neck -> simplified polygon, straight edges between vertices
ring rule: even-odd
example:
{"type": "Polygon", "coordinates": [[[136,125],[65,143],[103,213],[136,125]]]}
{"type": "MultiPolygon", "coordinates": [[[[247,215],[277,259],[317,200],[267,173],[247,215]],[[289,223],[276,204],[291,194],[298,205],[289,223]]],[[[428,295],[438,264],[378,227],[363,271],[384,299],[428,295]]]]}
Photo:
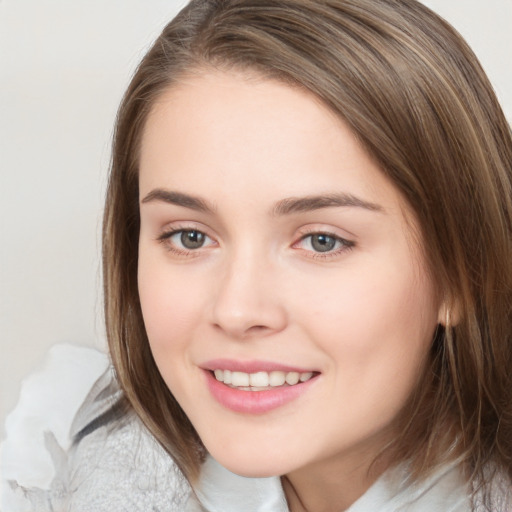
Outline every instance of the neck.
{"type": "Polygon", "coordinates": [[[373,457],[365,456],[360,453],[356,456],[334,457],[330,460],[308,466],[292,472],[282,478],[282,484],[287,500],[290,512],[342,512],[347,509],[360,497],[365,493],[384,471],[387,466],[382,462],[374,462],[373,457]]]}

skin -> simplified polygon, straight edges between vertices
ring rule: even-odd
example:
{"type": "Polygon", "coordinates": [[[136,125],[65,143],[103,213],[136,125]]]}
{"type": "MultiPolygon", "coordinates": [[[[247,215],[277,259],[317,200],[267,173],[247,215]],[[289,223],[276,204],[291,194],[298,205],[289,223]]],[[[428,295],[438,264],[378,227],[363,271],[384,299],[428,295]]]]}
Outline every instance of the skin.
{"type": "Polygon", "coordinates": [[[283,484],[292,511],[338,511],[351,505],[376,479],[366,473],[371,462],[391,434],[389,427],[411,392],[427,356],[434,331],[442,315],[422,259],[414,218],[399,194],[360,145],[347,126],[310,93],[252,75],[203,70],[181,80],[162,95],[148,118],[142,141],[140,160],[140,201],[139,292],[151,350],[163,378],[197,430],[208,451],[229,470],[247,476],[286,475],[283,484]],[[294,401],[259,415],[234,412],[214,400],[207,386],[202,364],[217,357],[241,361],[269,361],[319,372],[313,383],[294,401]],[[284,212],[283,200],[329,194],[349,194],[351,203],[284,212]],[[202,247],[186,250],[176,230],[196,230],[206,235],[202,247]],[[310,233],[327,233],[337,240],[332,250],[319,252],[310,233]],[[196,197],[201,203],[173,204],[162,197],[162,189],[196,197]]]}

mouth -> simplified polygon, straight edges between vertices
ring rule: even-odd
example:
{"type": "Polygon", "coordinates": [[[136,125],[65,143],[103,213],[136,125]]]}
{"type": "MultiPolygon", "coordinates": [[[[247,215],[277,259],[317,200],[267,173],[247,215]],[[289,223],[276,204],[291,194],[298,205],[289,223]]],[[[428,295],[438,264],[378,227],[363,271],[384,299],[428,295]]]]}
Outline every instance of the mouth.
{"type": "Polygon", "coordinates": [[[277,370],[268,372],[266,371],[259,371],[252,373],[248,373],[240,371],[234,371],[226,369],[216,369],[210,372],[216,380],[232,388],[244,391],[267,391],[276,388],[295,386],[297,384],[306,382],[313,378],[316,372],[281,371],[277,370]]]}
{"type": "Polygon", "coordinates": [[[250,414],[262,414],[281,407],[306,394],[315,384],[321,374],[317,371],[289,367],[268,363],[242,363],[219,360],[208,364],[202,368],[206,378],[206,383],[211,395],[218,404],[234,412],[250,414]]]}

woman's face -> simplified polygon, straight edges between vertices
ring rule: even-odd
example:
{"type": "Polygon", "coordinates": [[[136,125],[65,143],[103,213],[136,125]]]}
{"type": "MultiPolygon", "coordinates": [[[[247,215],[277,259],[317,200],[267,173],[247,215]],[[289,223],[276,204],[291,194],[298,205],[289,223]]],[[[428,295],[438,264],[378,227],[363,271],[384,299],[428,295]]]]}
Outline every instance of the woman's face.
{"type": "Polygon", "coordinates": [[[426,359],[440,312],[415,233],[415,221],[394,186],[387,180],[344,123],[306,91],[252,76],[213,71],[192,75],[164,93],[149,116],[142,141],[140,164],[140,200],[141,222],[138,275],[141,304],[152,353],[165,382],[190,419],[210,453],[229,470],[248,476],[280,475],[307,468],[321,468],[374,456],[384,441],[384,432],[411,393],[426,359]]]}

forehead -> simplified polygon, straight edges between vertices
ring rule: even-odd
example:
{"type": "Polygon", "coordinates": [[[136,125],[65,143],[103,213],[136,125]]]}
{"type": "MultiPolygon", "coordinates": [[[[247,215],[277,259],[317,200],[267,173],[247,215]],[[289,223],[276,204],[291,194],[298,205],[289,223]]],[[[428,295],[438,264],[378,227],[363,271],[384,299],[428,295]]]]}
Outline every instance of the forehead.
{"type": "Polygon", "coordinates": [[[363,149],[346,124],[310,92],[275,81],[263,79],[253,74],[214,72],[188,75],[166,90],[155,103],[146,123],[142,138],[140,159],[141,181],[145,182],[149,174],[167,174],[169,179],[180,174],[180,169],[197,170],[204,169],[205,161],[209,160],[208,175],[221,175],[232,166],[238,166],[239,175],[247,179],[255,175],[261,178],[270,174],[275,176],[292,171],[303,176],[307,173],[320,175],[333,167],[336,159],[344,165],[346,174],[363,164],[370,171],[376,170],[379,176],[372,176],[381,181],[385,181],[377,166],[363,149]],[[159,169],[163,172],[163,159],[174,162],[172,170],[167,166],[166,172],[155,173],[159,169]]]}
{"type": "Polygon", "coordinates": [[[327,141],[333,133],[333,128],[346,128],[343,122],[323,104],[321,100],[308,91],[298,86],[292,86],[275,80],[267,79],[251,71],[225,71],[207,69],[187,73],[161,94],[155,102],[148,117],[143,135],[143,148],[148,137],[155,138],[154,126],[161,132],[162,128],[180,139],[180,134],[191,131],[204,138],[215,139],[216,144],[222,141],[222,147],[226,147],[230,141],[235,146],[250,139],[253,143],[258,139],[270,150],[288,135],[310,138],[313,131],[321,130],[322,137],[327,141]],[[281,134],[280,140],[275,139],[277,128],[281,134]],[[207,131],[208,124],[211,130],[207,131]]]}

